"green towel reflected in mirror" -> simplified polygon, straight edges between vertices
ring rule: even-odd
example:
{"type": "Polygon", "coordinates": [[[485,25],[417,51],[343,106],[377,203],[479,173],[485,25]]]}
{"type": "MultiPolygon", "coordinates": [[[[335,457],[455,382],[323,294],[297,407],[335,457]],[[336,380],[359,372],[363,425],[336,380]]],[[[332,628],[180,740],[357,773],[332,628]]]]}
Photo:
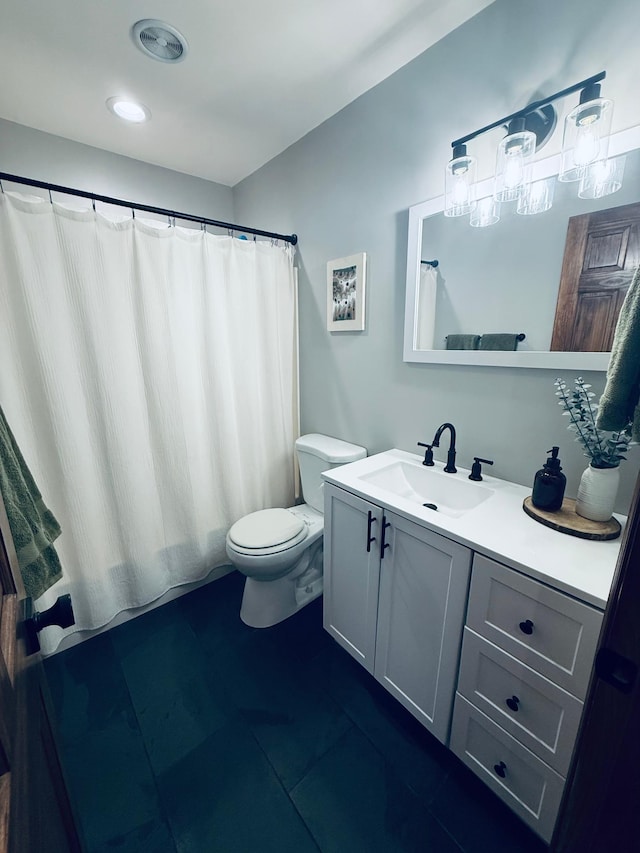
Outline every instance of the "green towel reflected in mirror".
{"type": "Polygon", "coordinates": [[[518,341],[524,339],[524,334],[518,333],[489,333],[481,336],[476,334],[451,334],[446,337],[446,350],[474,350],[497,351],[515,351],[518,345],[518,341]]]}
{"type": "Polygon", "coordinates": [[[447,336],[446,341],[446,350],[477,350],[480,340],[480,335],[464,334],[452,334],[447,336]]]}
{"type": "Polygon", "coordinates": [[[479,347],[480,350],[495,351],[515,351],[517,348],[519,335],[507,333],[492,333],[482,335],[479,347]]]}

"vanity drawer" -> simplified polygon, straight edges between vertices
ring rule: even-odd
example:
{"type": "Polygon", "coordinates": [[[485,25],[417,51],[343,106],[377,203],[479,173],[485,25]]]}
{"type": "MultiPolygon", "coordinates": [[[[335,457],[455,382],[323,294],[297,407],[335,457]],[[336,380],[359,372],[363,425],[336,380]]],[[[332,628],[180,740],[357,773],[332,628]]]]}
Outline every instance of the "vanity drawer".
{"type": "Polygon", "coordinates": [[[602,613],[594,608],[477,553],[474,557],[467,621],[467,625],[475,631],[579,698],[585,697],[602,620],[602,613]]]}
{"type": "Polygon", "coordinates": [[[466,627],[457,690],[482,711],[563,776],[567,773],[583,708],[581,701],[466,627]]]}
{"type": "Polygon", "coordinates": [[[564,785],[564,779],[461,696],[457,693],[454,710],[450,746],[453,752],[518,815],[548,843],[551,839],[564,785]]]}

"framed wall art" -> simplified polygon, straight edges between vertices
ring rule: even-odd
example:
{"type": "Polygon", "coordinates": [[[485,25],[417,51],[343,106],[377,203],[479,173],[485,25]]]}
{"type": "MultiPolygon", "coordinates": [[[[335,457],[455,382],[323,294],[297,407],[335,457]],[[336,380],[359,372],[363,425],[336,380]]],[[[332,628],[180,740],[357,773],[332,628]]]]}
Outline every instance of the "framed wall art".
{"type": "Polygon", "coordinates": [[[359,253],[327,262],[327,327],[329,331],[361,331],[365,329],[365,297],[366,253],[359,253]]]}

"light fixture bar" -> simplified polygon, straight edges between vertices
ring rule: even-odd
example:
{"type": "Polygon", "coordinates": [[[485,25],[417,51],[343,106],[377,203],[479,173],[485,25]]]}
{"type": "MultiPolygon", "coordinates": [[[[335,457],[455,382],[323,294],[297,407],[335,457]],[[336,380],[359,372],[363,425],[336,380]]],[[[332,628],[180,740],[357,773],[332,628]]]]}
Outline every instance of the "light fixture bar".
{"type": "Polygon", "coordinates": [[[523,108],[488,125],[452,142],[450,147],[455,148],[462,145],[492,129],[507,124],[514,119],[524,117],[533,112],[547,105],[568,95],[604,80],[607,72],[603,71],[598,74],[584,80],[560,91],[550,96],[532,103],[523,108]]]}

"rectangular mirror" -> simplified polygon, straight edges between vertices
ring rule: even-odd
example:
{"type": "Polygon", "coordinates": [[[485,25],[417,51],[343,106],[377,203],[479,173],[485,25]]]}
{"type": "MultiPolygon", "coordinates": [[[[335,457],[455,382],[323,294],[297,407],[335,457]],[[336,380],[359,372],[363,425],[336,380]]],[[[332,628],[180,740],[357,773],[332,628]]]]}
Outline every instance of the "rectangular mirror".
{"type": "MultiPolygon", "coordinates": [[[[471,227],[469,217],[445,217],[443,195],[413,206],[409,211],[404,349],[404,361],[451,364],[586,370],[607,370],[609,351],[592,351],[609,345],[624,293],[640,260],[640,126],[612,135],[608,157],[625,157],[622,189],[598,199],[578,198],[578,182],[564,183],[554,181],[555,198],[551,209],[535,215],[518,215],[515,201],[501,204],[500,221],[488,227],[471,227]],[[479,349],[447,349],[447,344],[472,347],[488,335],[519,335],[517,350],[479,349]],[[594,284],[606,278],[606,287],[598,289],[594,284]],[[422,262],[438,260],[437,268],[422,262]]],[[[555,178],[559,165],[559,154],[536,162],[533,180],[555,178]]],[[[478,199],[492,195],[493,178],[478,184],[478,199]]]]}

